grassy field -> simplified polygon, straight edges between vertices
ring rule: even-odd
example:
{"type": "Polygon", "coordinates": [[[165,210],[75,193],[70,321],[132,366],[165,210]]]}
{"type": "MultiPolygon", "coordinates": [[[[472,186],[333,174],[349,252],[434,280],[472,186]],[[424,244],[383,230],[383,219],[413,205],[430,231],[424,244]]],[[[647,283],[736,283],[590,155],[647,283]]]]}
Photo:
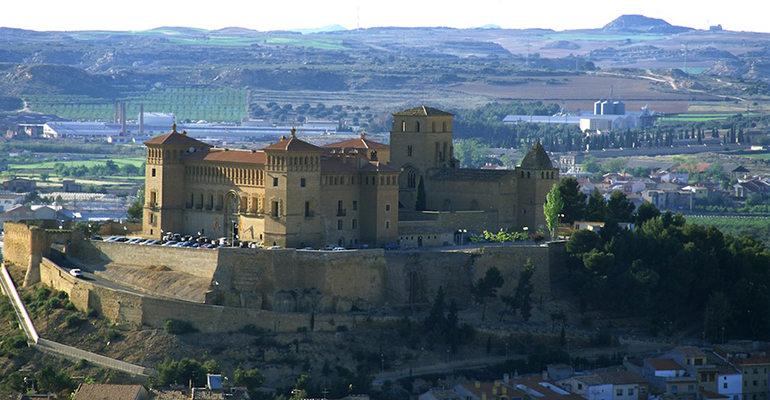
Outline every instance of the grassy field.
{"type": "MultiPolygon", "coordinates": [[[[69,167],[74,167],[82,165],[89,167],[96,165],[105,165],[107,160],[85,160],[81,161],[54,161],[30,164],[18,164],[8,163],[8,169],[22,173],[26,170],[53,170],[56,163],[57,164],[62,164],[69,167]]],[[[110,159],[113,161],[119,166],[126,164],[133,165],[137,167],[141,167],[146,158],[124,158],[110,159]]]]}
{"type": "Polygon", "coordinates": [[[686,216],[686,221],[701,225],[712,225],[716,227],[724,233],[739,237],[746,235],[752,236],[770,245],[770,230],[767,229],[770,224],[770,217],[754,217],[732,216],[686,216]]]}
{"type": "Polygon", "coordinates": [[[163,112],[176,114],[177,120],[205,120],[213,122],[236,122],[247,116],[247,90],[211,87],[178,87],[154,92],[129,93],[117,99],[96,98],[83,95],[26,95],[22,96],[32,110],[44,113],[49,113],[68,118],[92,120],[112,120],[115,102],[124,100],[127,104],[127,115],[129,119],[134,119],[138,116],[140,104],[144,104],[144,111],[149,112],[163,112]]]}

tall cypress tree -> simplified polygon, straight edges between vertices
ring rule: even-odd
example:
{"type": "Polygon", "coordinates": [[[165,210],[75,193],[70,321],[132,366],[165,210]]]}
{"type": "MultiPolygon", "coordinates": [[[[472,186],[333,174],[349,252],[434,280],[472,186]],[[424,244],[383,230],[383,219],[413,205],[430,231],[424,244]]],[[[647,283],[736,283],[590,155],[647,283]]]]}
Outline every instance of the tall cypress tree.
{"type": "Polygon", "coordinates": [[[420,177],[417,188],[417,192],[416,201],[415,207],[417,211],[426,211],[426,194],[422,177],[420,177]]]}

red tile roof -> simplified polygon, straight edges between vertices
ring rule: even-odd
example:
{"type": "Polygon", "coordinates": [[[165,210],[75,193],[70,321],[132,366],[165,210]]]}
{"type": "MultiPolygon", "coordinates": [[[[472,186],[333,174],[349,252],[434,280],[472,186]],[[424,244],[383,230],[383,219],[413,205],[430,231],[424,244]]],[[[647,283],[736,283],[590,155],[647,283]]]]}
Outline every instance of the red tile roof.
{"type": "Polygon", "coordinates": [[[221,162],[245,163],[254,164],[265,164],[266,160],[265,152],[253,150],[239,150],[215,148],[212,148],[207,150],[188,154],[185,158],[187,160],[221,162]]]}
{"type": "Polygon", "coordinates": [[[390,147],[388,145],[373,141],[365,139],[366,134],[362,132],[360,138],[346,140],[344,141],[333,143],[322,146],[324,148],[344,148],[367,149],[387,149],[390,147]]]}
{"type": "Polygon", "coordinates": [[[134,400],[143,388],[142,385],[101,384],[81,384],[74,396],[72,400],[134,400]]]}
{"type": "Polygon", "coordinates": [[[296,130],[292,128],[291,135],[288,139],[282,136],[280,141],[263,148],[262,150],[269,150],[292,151],[322,151],[323,149],[310,143],[304,141],[296,138],[296,130]]]}
{"type": "Polygon", "coordinates": [[[193,146],[197,147],[202,145],[209,147],[209,145],[196,139],[189,137],[185,131],[181,133],[176,131],[176,127],[175,123],[172,127],[172,132],[156,137],[144,142],[145,145],[149,144],[158,145],[156,144],[169,145],[178,145],[193,146]]]}

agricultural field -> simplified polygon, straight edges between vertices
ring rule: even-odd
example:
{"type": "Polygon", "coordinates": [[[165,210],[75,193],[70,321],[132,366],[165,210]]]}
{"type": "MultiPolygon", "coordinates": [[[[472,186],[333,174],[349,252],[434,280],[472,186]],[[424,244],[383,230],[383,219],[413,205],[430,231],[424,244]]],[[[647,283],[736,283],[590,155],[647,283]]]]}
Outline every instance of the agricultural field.
{"type": "MultiPolygon", "coordinates": [[[[8,170],[17,171],[46,170],[54,170],[56,164],[61,164],[67,167],[73,167],[84,166],[90,168],[96,165],[106,165],[107,160],[84,160],[80,161],[50,161],[30,164],[12,163],[8,163],[8,170]]],[[[124,158],[110,159],[119,167],[126,164],[134,166],[138,168],[142,167],[143,163],[145,162],[145,158],[135,157],[137,158],[124,158]]]]}
{"type": "Polygon", "coordinates": [[[718,228],[723,233],[738,237],[746,235],[752,236],[766,244],[770,244],[770,230],[767,229],[770,224],[770,217],[760,216],[686,216],[686,221],[701,225],[712,225],[718,228]]]}
{"type": "MultiPolygon", "coordinates": [[[[469,82],[452,85],[449,89],[470,95],[486,96],[499,101],[524,101],[565,102],[567,109],[592,110],[594,101],[609,97],[610,87],[614,88],[614,98],[624,100],[627,111],[636,111],[648,104],[652,110],[670,113],[686,112],[688,108],[688,98],[685,94],[669,93],[655,90],[654,81],[644,79],[607,75],[565,75],[559,76],[516,76],[515,80],[522,82],[510,85],[498,85],[482,82],[469,82]]],[[[709,100],[717,97],[705,95],[709,100]]]]}
{"type": "MultiPolygon", "coordinates": [[[[722,120],[738,115],[738,113],[720,114],[691,114],[681,114],[674,116],[661,118],[660,120],[663,122],[669,121],[674,122],[703,122],[715,120],[722,120]]],[[[762,115],[758,113],[750,113],[751,116],[762,115]]]]}
{"type": "Polygon", "coordinates": [[[247,116],[247,89],[241,89],[202,87],[178,87],[160,91],[129,93],[116,99],[97,98],[84,95],[27,95],[23,96],[30,109],[38,112],[57,115],[61,117],[83,120],[112,120],[114,116],[114,103],[120,101],[126,102],[126,112],[129,119],[138,117],[140,104],[144,104],[144,111],[149,112],[175,113],[178,120],[204,120],[212,122],[236,122],[247,116]]]}

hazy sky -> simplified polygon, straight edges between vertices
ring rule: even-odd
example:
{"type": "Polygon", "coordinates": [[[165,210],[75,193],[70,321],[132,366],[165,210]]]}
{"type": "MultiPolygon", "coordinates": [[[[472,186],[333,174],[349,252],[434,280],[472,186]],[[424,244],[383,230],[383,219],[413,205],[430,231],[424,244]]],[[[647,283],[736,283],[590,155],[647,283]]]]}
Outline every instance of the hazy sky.
{"type": "Polygon", "coordinates": [[[383,0],[272,0],[125,0],[121,1],[93,0],[5,0],[0,8],[0,26],[38,30],[143,30],[163,26],[182,26],[212,29],[235,26],[264,31],[285,29],[314,28],[337,24],[349,29],[379,26],[448,26],[460,28],[477,27],[491,23],[506,28],[548,28],[558,30],[588,28],[598,28],[622,14],[640,14],[665,20],[672,24],[707,30],[709,24],[722,24],[725,30],[770,32],[767,16],[770,6],[767,0],[734,0],[727,2],[712,0],[638,0],[584,1],[566,0],[383,0]]]}

